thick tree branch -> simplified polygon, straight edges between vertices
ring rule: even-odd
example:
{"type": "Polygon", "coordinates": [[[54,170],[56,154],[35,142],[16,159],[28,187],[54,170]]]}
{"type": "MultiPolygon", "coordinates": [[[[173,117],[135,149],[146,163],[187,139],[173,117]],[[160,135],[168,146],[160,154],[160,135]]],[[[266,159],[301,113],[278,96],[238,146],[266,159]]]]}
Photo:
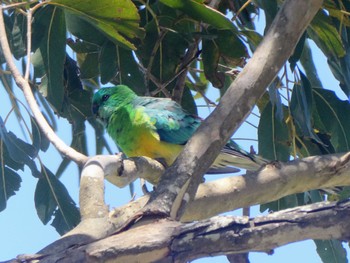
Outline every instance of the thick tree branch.
{"type": "Polygon", "coordinates": [[[185,211],[187,203],[193,199],[199,185],[202,180],[202,176],[211,164],[225,143],[244,120],[254,105],[274,78],[282,66],[292,53],[294,48],[305,29],[321,6],[323,0],[286,0],[271,26],[269,31],[256,51],[241,73],[231,85],[218,106],[199,128],[175,162],[165,173],[162,177],[159,186],[152,195],[151,201],[145,211],[153,211],[179,219],[185,211]]]}
{"type": "MultiPolygon", "coordinates": [[[[273,201],[288,195],[307,191],[315,189],[323,189],[350,185],[350,153],[338,154],[308,157],[303,159],[285,163],[277,163],[268,165],[259,172],[223,178],[206,183],[201,184],[198,189],[194,200],[189,203],[185,212],[180,221],[186,222],[208,218],[224,212],[231,211],[240,208],[273,201]]],[[[149,197],[144,197],[114,210],[116,220],[113,220],[115,224],[120,225],[127,221],[133,216],[135,212],[143,208],[149,197]]]]}
{"type": "Polygon", "coordinates": [[[210,219],[187,224],[168,220],[161,220],[138,226],[121,233],[90,243],[77,245],[52,253],[47,249],[35,255],[18,256],[17,260],[26,260],[26,262],[33,262],[39,257],[42,263],[47,262],[93,262],[99,262],[111,260],[115,262],[184,262],[198,258],[216,255],[239,254],[249,251],[257,251],[266,252],[283,245],[294,242],[309,239],[328,239],[349,240],[350,221],[346,219],[350,218],[350,201],[339,203],[324,202],[290,209],[251,219],[247,217],[217,216],[210,219]]]}
{"type": "Polygon", "coordinates": [[[3,51],[6,62],[18,87],[22,90],[25,98],[32,112],[35,119],[43,133],[48,139],[56,148],[61,154],[67,157],[78,164],[79,166],[83,166],[87,162],[88,157],[78,152],[74,149],[70,147],[63,141],[57,136],[42,114],[33,94],[31,88],[29,84],[21,74],[15,64],[12,55],[9,45],[5,28],[4,20],[3,15],[3,9],[0,4],[0,44],[3,51]]]}

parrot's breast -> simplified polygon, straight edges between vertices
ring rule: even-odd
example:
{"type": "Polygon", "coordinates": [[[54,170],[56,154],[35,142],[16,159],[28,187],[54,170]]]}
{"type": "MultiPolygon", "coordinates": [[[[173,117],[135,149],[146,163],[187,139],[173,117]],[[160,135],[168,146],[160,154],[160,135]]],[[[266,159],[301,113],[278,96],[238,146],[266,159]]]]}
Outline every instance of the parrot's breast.
{"type": "Polygon", "coordinates": [[[111,116],[110,123],[114,125],[108,125],[107,131],[124,153],[129,157],[147,156],[153,159],[162,159],[169,165],[171,165],[181,151],[183,147],[182,145],[173,144],[159,140],[161,139],[155,128],[154,124],[150,118],[140,110],[130,111],[129,109],[117,112],[111,116]]]}

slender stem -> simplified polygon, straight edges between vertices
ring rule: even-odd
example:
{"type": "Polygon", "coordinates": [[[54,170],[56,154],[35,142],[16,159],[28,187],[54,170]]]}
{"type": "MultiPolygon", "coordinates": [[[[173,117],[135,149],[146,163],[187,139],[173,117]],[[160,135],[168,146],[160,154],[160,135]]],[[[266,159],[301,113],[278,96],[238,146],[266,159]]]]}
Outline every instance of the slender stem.
{"type": "Polygon", "coordinates": [[[3,51],[5,60],[8,66],[18,87],[22,90],[25,98],[31,110],[36,121],[43,132],[48,139],[56,148],[61,154],[77,163],[78,165],[82,166],[87,162],[88,157],[78,152],[74,149],[65,144],[55,133],[47,122],[42,114],[33,94],[30,86],[28,82],[23,77],[16,66],[12,57],[6,33],[3,15],[3,9],[0,5],[0,45],[3,51]]]}
{"type": "Polygon", "coordinates": [[[32,15],[32,11],[30,8],[27,13],[27,58],[26,69],[24,79],[28,82],[30,72],[31,56],[31,27],[32,15]]]}

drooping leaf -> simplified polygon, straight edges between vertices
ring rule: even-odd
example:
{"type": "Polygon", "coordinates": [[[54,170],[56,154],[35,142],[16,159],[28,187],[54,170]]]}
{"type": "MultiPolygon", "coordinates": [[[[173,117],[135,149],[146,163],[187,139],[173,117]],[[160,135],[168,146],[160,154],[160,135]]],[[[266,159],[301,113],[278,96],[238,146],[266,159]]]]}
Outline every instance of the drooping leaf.
{"type": "Polygon", "coordinates": [[[145,91],[144,86],[144,77],[141,73],[138,65],[134,58],[133,51],[128,50],[117,47],[117,51],[118,69],[118,75],[110,82],[117,84],[124,84],[132,88],[136,93],[140,95],[144,95],[145,91]]]}
{"type": "Polygon", "coordinates": [[[38,155],[34,147],[20,139],[13,133],[7,131],[4,122],[0,116],[0,138],[4,143],[7,150],[11,159],[17,163],[27,165],[31,170],[33,176],[38,177],[39,175],[36,165],[33,159],[38,155]]]}
{"type": "Polygon", "coordinates": [[[185,87],[183,93],[181,104],[182,107],[188,112],[192,114],[197,115],[197,108],[192,94],[191,93],[190,89],[186,86],[185,87]]]}
{"type": "Polygon", "coordinates": [[[220,30],[209,28],[206,35],[207,39],[204,39],[202,45],[202,55],[205,75],[212,83],[214,87],[221,88],[225,86],[225,77],[224,72],[226,72],[228,68],[234,68],[243,66],[248,55],[247,50],[245,46],[239,37],[233,31],[227,30],[220,30]],[[220,64],[226,65],[226,68],[222,70],[218,69],[220,64]]]}
{"type": "MultiPolygon", "coordinates": [[[[275,117],[280,121],[282,121],[284,117],[283,109],[283,105],[281,100],[281,96],[279,92],[278,86],[280,82],[280,80],[277,76],[273,82],[272,82],[268,88],[269,100],[273,106],[275,110],[275,117]]],[[[262,107],[262,105],[259,105],[259,107],[262,107]]],[[[259,103],[262,104],[262,101],[259,103]]],[[[265,102],[268,103],[268,101],[265,102]]],[[[266,106],[265,104],[264,108],[266,106]]]]}
{"type": "Polygon", "coordinates": [[[289,139],[288,128],[283,118],[282,120],[276,117],[276,111],[274,106],[269,102],[261,114],[261,116],[258,128],[259,154],[265,158],[271,160],[288,161],[290,154],[290,144],[289,139]]]}
{"type": "Polygon", "coordinates": [[[261,204],[260,207],[260,212],[263,212],[267,210],[267,211],[272,212],[280,211],[281,210],[290,208],[295,207],[302,204],[302,198],[303,194],[292,194],[294,195],[289,195],[279,199],[280,200],[273,201],[265,204],[261,204]]]}
{"type": "Polygon", "coordinates": [[[221,29],[225,29],[236,30],[231,21],[221,13],[214,9],[204,4],[203,1],[189,0],[160,0],[160,2],[172,8],[175,8],[181,10],[189,16],[195,19],[195,20],[204,22],[216,28],[221,29]]]}
{"type": "Polygon", "coordinates": [[[40,149],[41,150],[45,152],[48,148],[50,144],[50,142],[44,134],[38,125],[36,121],[33,117],[30,118],[31,122],[32,131],[33,141],[33,146],[38,153],[40,149]]]}
{"type": "Polygon", "coordinates": [[[333,263],[331,262],[338,263],[346,263],[348,262],[347,257],[347,253],[344,247],[343,246],[341,241],[337,240],[314,240],[315,243],[317,247],[317,252],[320,257],[324,263],[333,263]]]}
{"type": "Polygon", "coordinates": [[[340,82],[339,85],[347,97],[350,98],[350,65],[349,61],[350,57],[350,48],[348,48],[347,47],[345,56],[339,59],[333,58],[329,58],[327,61],[330,68],[335,78],[340,82]]]}
{"type": "Polygon", "coordinates": [[[69,203],[67,204],[71,204],[65,208],[66,212],[65,216],[60,209],[58,209],[54,211],[54,218],[51,224],[61,236],[73,229],[80,221],[80,216],[79,211],[73,203],[69,203]]]}
{"type": "Polygon", "coordinates": [[[350,150],[350,133],[348,132],[350,128],[350,105],[348,101],[343,101],[339,99],[333,91],[322,89],[313,89],[314,107],[314,114],[317,114],[319,117],[318,122],[315,122],[315,126],[314,128],[319,130],[330,135],[330,140],[336,152],[345,152],[350,150]]]}
{"type": "Polygon", "coordinates": [[[78,60],[80,68],[81,75],[79,76],[83,79],[90,79],[99,76],[99,71],[98,62],[99,54],[95,52],[91,52],[93,53],[78,54],[78,60]]]}
{"type": "Polygon", "coordinates": [[[217,38],[213,39],[218,46],[221,55],[230,66],[234,67],[240,64],[242,58],[247,57],[248,57],[247,49],[240,38],[236,34],[229,30],[215,30],[213,33],[217,35],[217,38]]]}
{"type": "MultiPolygon", "coordinates": [[[[108,40],[108,37],[96,27],[76,14],[68,11],[64,11],[66,20],[67,28],[69,31],[71,33],[79,39],[91,45],[95,45],[97,47],[102,46],[105,41],[108,40]]],[[[78,53],[85,53],[92,52],[95,50],[91,50],[89,51],[81,52],[75,51],[78,53]]]]}
{"type": "Polygon", "coordinates": [[[247,38],[248,43],[251,50],[254,52],[262,40],[263,37],[257,32],[252,30],[241,30],[240,33],[247,38]]]}
{"type": "Polygon", "coordinates": [[[63,98],[64,94],[63,83],[63,76],[65,56],[66,40],[66,31],[64,14],[62,10],[53,6],[47,6],[37,12],[39,13],[36,18],[40,21],[38,23],[46,25],[45,33],[40,45],[40,52],[45,69],[47,84],[41,86],[41,91],[54,108],[57,113],[61,112],[63,98]]]}
{"type": "Polygon", "coordinates": [[[38,182],[35,190],[35,194],[34,198],[36,210],[41,221],[46,225],[54,216],[54,223],[56,219],[56,221],[61,222],[58,224],[53,224],[58,232],[62,234],[71,229],[79,223],[80,219],[79,212],[74,202],[69,195],[69,194],[65,187],[51,172],[46,168],[42,170],[41,177],[38,182]],[[55,219],[56,215],[59,218],[55,219]]]}
{"type": "Polygon", "coordinates": [[[22,181],[20,176],[14,171],[11,169],[7,167],[3,167],[0,171],[0,211],[2,211],[6,208],[7,202],[8,199],[16,193],[19,189],[22,181]]]}
{"type": "Polygon", "coordinates": [[[140,17],[137,9],[131,0],[111,0],[89,1],[80,0],[76,1],[64,0],[51,0],[49,3],[60,7],[78,16],[97,28],[114,42],[126,48],[135,49],[135,46],[127,39],[140,38],[144,38],[144,31],[139,26],[140,17]]]}
{"type": "Polygon", "coordinates": [[[299,40],[296,47],[295,47],[294,51],[292,55],[288,60],[290,64],[291,71],[294,71],[296,64],[300,59],[304,48],[304,46],[306,39],[306,33],[304,33],[299,40]]]}
{"type": "MultiPolygon", "coordinates": [[[[146,24],[145,29],[147,30],[147,34],[136,52],[139,59],[141,59],[142,65],[145,65],[153,76],[161,82],[165,82],[173,78],[179,68],[179,65],[181,65],[182,59],[185,54],[188,47],[188,43],[185,38],[179,36],[180,32],[174,32],[173,28],[177,18],[175,10],[172,9],[165,6],[166,12],[166,16],[162,17],[158,24],[165,28],[172,28],[162,37],[159,35],[158,26],[153,20],[146,24]],[[155,46],[155,43],[159,43],[160,44],[155,46]]],[[[146,78],[146,88],[150,91],[156,90],[158,87],[146,78]]],[[[141,87],[137,87],[137,92],[143,95],[147,93],[146,89],[141,87]]],[[[174,87],[175,83],[174,81],[167,86],[168,91],[174,87]]],[[[121,68],[124,65],[120,64],[121,68]]]]}
{"type": "Polygon", "coordinates": [[[27,29],[26,18],[23,14],[15,12],[11,14],[11,19],[13,20],[13,24],[11,32],[10,44],[12,53],[17,60],[25,55],[26,55],[26,37],[27,29]]]}
{"type": "Polygon", "coordinates": [[[332,24],[330,19],[323,10],[320,10],[315,16],[309,26],[307,30],[308,35],[312,39],[328,58],[335,57],[341,57],[345,55],[345,51],[342,43],[341,38],[336,28],[332,24]]]}
{"type": "Polygon", "coordinates": [[[310,82],[311,86],[317,88],[321,88],[323,87],[318,75],[315,64],[315,61],[313,60],[312,53],[309,43],[309,39],[305,39],[303,49],[300,57],[300,61],[303,68],[307,77],[310,82]]]}
{"type": "Polygon", "coordinates": [[[101,79],[101,83],[104,84],[108,83],[108,82],[116,76],[118,70],[117,67],[117,49],[116,45],[112,42],[110,41],[106,41],[102,47],[99,56],[99,66],[101,79]]]}
{"type": "Polygon", "coordinates": [[[222,87],[224,84],[224,79],[225,77],[221,71],[221,73],[217,71],[217,67],[219,62],[220,54],[218,46],[211,40],[204,40],[202,44],[202,56],[204,68],[204,73],[208,80],[212,83],[214,87],[222,87]]]}
{"type": "Polygon", "coordinates": [[[299,71],[301,78],[301,83],[294,85],[291,99],[290,108],[294,121],[297,124],[301,131],[301,136],[305,136],[313,139],[319,143],[322,143],[313,130],[312,123],[312,108],[313,102],[312,91],[310,83],[303,73],[299,71]]]}

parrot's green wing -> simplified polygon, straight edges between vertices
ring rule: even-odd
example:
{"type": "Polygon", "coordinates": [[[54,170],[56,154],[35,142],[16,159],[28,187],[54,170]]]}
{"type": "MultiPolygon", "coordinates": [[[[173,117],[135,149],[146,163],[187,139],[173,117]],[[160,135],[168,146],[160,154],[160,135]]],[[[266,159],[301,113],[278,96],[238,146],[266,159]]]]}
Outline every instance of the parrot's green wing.
{"type": "Polygon", "coordinates": [[[182,145],[186,143],[201,123],[201,119],[193,115],[189,114],[182,109],[180,105],[170,99],[159,98],[145,97],[137,97],[134,101],[134,105],[137,107],[144,107],[144,112],[150,119],[151,124],[153,125],[159,135],[161,141],[163,141],[174,144],[178,144],[182,145]]]}

